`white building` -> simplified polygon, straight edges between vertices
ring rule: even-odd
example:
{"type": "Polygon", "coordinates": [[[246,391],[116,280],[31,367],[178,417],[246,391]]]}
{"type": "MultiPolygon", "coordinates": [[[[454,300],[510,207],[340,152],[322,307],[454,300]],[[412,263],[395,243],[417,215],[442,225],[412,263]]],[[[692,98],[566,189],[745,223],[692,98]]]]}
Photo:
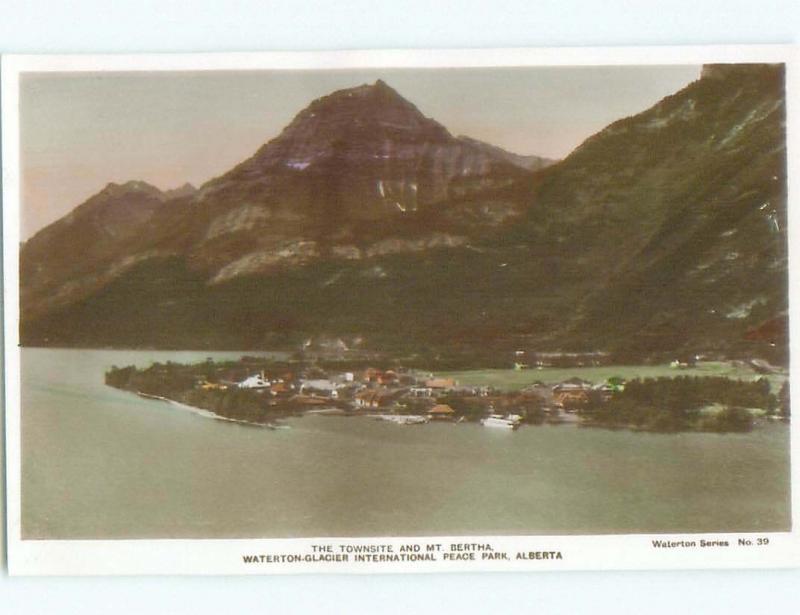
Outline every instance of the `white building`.
{"type": "Polygon", "coordinates": [[[250,376],[237,384],[238,388],[251,389],[262,389],[269,388],[271,385],[270,381],[266,379],[262,371],[262,373],[250,376]]]}
{"type": "Polygon", "coordinates": [[[338,384],[328,379],[312,379],[301,382],[300,393],[307,392],[317,392],[329,396],[334,399],[338,398],[338,384]]]}

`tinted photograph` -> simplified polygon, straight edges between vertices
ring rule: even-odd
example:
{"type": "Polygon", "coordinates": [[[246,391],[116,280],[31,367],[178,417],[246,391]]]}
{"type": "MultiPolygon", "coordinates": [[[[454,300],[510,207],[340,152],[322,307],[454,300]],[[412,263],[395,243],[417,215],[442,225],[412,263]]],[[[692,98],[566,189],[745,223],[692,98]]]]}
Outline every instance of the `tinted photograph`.
{"type": "Polygon", "coordinates": [[[586,535],[791,531],[786,101],[783,64],[657,65],[285,70],[23,72],[19,79],[20,208],[19,217],[21,529],[22,540],[586,535]]]}

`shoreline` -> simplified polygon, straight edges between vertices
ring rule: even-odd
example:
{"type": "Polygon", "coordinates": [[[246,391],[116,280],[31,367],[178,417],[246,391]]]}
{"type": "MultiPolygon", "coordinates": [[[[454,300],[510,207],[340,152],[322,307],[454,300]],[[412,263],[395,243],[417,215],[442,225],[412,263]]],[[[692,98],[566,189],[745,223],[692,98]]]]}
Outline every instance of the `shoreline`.
{"type": "MultiPolygon", "coordinates": [[[[606,425],[594,422],[589,419],[546,421],[542,424],[526,425],[536,427],[545,425],[552,426],[567,426],[583,429],[596,429],[612,431],[627,431],[635,433],[666,435],[675,435],[693,433],[716,433],[721,435],[748,433],[753,429],[742,431],[718,431],[703,429],[665,430],[648,429],[628,424],[606,425]]],[[[146,393],[139,391],[125,391],[134,393],[139,397],[167,403],[182,411],[187,412],[209,419],[274,430],[290,429],[290,426],[277,424],[270,422],[260,423],[225,417],[206,409],[193,406],[165,397],[146,393]]],[[[334,408],[327,409],[314,409],[303,412],[302,414],[327,417],[335,416],[348,418],[355,417],[378,419],[388,416],[404,416],[390,413],[380,414],[368,414],[348,413],[342,410],[334,408]]],[[[765,417],[769,422],[776,423],[789,424],[791,420],[781,417],[765,417]]],[[[456,420],[452,424],[460,424],[456,420]]]]}
{"type": "MultiPolygon", "coordinates": [[[[275,430],[279,429],[290,428],[289,426],[282,426],[270,422],[260,423],[231,418],[223,416],[206,409],[194,406],[165,397],[146,393],[139,391],[128,391],[133,393],[142,398],[165,402],[183,411],[198,415],[204,418],[234,423],[250,426],[275,430]]],[[[126,389],[117,389],[121,391],[126,389]]]]}
{"type": "MultiPolygon", "coordinates": [[[[239,354],[241,358],[247,356],[261,356],[293,363],[301,363],[310,359],[296,356],[297,349],[293,347],[273,349],[210,348],[171,348],[149,347],[77,346],[20,345],[17,347],[21,350],[83,351],[180,353],[214,353],[239,354]]],[[[490,362],[468,363],[461,366],[442,367],[437,370],[443,374],[454,374],[464,372],[480,372],[489,371],[523,373],[538,373],[549,370],[619,369],[638,368],[642,366],[655,367],[668,365],[668,361],[662,358],[642,357],[638,361],[634,359],[619,361],[612,360],[598,365],[550,365],[542,367],[531,367],[521,370],[517,370],[509,365],[490,362]]],[[[368,362],[376,357],[322,357],[321,360],[333,363],[357,363],[368,362]]],[[[722,356],[701,361],[697,367],[707,364],[745,362],[749,359],[736,356],[722,356]]],[[[774,370],[760,375],[789,378],[790,364],[773,364],[774,370]]],[[[384,358],[389,361],[394,360],[390,351],[384,358]]],[[[693,368],[685,368],[681,372],[692,373],[693,368]]],[[[429,369],[428,365],[417,369],[429,369]]],[[[374,351],[379,354],[385,351],[374,351]]],[[[558,353],[561,351],[546,351],[558,353]]],[[[754,370],[753,374],[758,375],[754,370]]]]}

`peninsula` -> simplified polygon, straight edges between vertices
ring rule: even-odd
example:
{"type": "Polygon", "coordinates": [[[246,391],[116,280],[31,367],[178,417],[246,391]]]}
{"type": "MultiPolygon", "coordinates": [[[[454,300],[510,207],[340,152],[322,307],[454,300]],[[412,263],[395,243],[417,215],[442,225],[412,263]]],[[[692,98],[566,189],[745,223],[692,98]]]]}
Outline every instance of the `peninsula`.
{"type": "Polygon", "coordinates": [[[518,389],[501,389],[494,386],[463,385],[455,378],[400,366],[368,366],[334,362],[325,365],[299,360],[277,360],[243,356],[239,361],[215,362],[208,360],[197,364],[155,363],[148,368],[112,367],[104,376],[107,385],[144,396],[175,402],[213,413],[218,418],[274,427],[281,419],[306,413],[375,417],[406,425],[433,421],[478,422],[488,426],[510,426],[570,423],[587,427],[622,428],[655,432],[709,431],[725,433],[748,431],[761,419],[788,420],[788,388],[785,382],[777,392],[766,376],[744,380],[718,376],[692,376],[688,367],[671,377],[633,378],[610,377],[595,383],[576,376],[554,383],[537,381],[518,389]]]}

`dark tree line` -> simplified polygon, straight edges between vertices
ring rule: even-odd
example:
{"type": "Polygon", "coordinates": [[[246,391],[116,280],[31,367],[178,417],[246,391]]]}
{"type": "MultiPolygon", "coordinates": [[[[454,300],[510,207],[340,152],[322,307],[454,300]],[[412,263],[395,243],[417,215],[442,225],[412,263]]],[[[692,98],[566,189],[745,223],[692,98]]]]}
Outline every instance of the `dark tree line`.
{"type": "Polygon", "coordinates": [[[609,400],[604,402],[596,395],[592,395],[583,412],[591,423],[611,427],[631,427],[645,430],[667,432],[694,430],[726,432],[738,432],[750,430],[754,424],[750,409],[759,409],[774,415],[780,408],[778,397],[772,393],[769,381],[765,378],[752,382],[736,380],[723,377],[699,377],[683,376],[674,378],[636,379],[628,382],[623,391],[617,393],[609,400]],[[703,412],[703,408],[721,406],[716,412],[703,412]]]}

